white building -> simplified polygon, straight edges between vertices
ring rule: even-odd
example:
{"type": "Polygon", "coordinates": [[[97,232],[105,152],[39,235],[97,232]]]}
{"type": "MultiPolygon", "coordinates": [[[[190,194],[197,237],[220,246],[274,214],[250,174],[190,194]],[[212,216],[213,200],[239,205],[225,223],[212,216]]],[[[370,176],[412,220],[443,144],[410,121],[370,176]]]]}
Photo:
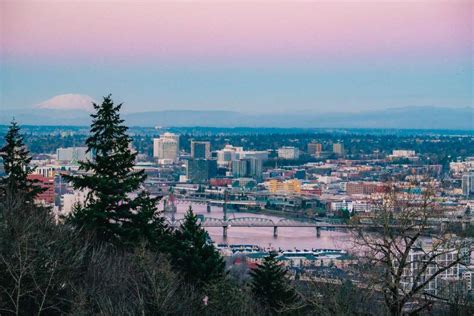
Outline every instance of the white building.
{"type": "Polygon", "coordinates": [[[87,152],[88,147],[69,147],[67,148],[58,148],[57,150],[56,157],[57,155],[57,160],[63,162],[78,162],[92,159],[92,154],[91,152],[87,152]]]}
{"type": "Polygon", "coordinates": [[[278,149],[278,158],[283,159],[291,160],[295,160],[299,159],[299,155],[300,153],[299,149],[295,147],[286,146],[278,149]]]}
{"type": "Polygon", "coordinates": [[[236,158],[238,159],[255,158],[253,159],[267,160],[268,158],[268,151],[251,151],[247,150],[245,151],[240,151],[236,152],[236,158]]]}
{"type": "Polygon", "coordinates": [[[474,195],[474,172],[470,172],[468,173],[463,175],[462,178],[462,191],[463,195],[468,196],[474,195]]]}
{"type": "Polygon", "coordinates": [[[174,134],[170,133],[166,133],[157,138],[154,139],[153,154],[154,159],[169,161],[175,162],[178,158],[179,150],[179,135],[174,134]]]}
{"type": "Polygon", "coordinates": [[[393,150],[392,154],[391,156],[395,158],[404,158],[415,157],[416,155],[415,151],[413,150],[393,150]]]}
{"type": "Polygon", "coordinates": [[[464,260],[460,263],[455,264],[441,273],[430,281],[424,289],[427,292],[436,295],[441,288],[443,281],[458,280],[462,279],[463,265],[470,265],[470,252],[469,248],[455,249],[440,249],[443,253],[440,252],[433,261],[433,264],[429,265],[423,273],[418,272],[420,268],[420,263],[427,260],[427,253],[430,258],[431,257],[436,254],[432,252],[429,245],[411,249],[407,258],[408,265],[403,269],[403,273],[401,279],[401,285],[405,290],[409,290],[413,286],[416,277],[420,276],[421,278],[418,282],[429,278],[443,267],[445,267],[455,262],[459,256],[463,256],[464,260]]]}
{"type": "Polygon", "coordinates": [[[237,159],[237,153],[239,153],[243,152],[243,147],[235,147],[231,145],[226,145],[222,150],[218,150],[217,153],[217,161],[218,165],[223,166],[229,166],[233,163],[231,162],[237,159]]]}
{"type": "Polygon", "coordinates": [[[474,170],[474,160],[465,160],[467,161],[459,162],[451,162],[449,165],[450,171],[455,175],[460,175],[470,171],[470,170],[474,170]]]}
{"type": "Polygon", "coordinates": [[[76,190],[72,193],[65,194],[61,196],[61,209],[59,213],[56,215],[61,216],[66,216],[70,214],[73,210],[76,205],[84,205],[85,202],[87,197],[88,191],[86,190],[82,191],[76,190]]]}

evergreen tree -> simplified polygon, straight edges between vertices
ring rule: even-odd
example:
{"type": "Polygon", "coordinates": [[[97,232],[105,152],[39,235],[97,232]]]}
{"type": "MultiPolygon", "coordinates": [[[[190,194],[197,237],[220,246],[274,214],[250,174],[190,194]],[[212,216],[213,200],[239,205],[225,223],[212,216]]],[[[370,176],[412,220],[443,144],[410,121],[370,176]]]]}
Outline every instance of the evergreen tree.
{"type": "Polygon", "coordinates": [[[134,243],[147,239],[153,243],[157,242],[156,237],[162,233],[165,226],[163,219],[156,215],[156,200],[150,198],[148,194],[141,192],[136,199],[130,198],[131,193],[139,190],[146,177],[143,170],[137,171],[133,170],[136,154],[131,151],[129,147],[131,140],[127,133],[127,129],[119,115],[122,104],[114,105],[110,95],[103,98],[102,104],[93,104],[96,113],[92,115],[91,134],[86,141],[88,152],[93,153],[94,159],[80,162],[81,175],[65,177],[71,181],[75,189],[87,190],[88,194],[84,205],[76,207],[70,219],[72,223],[93,233],[99,241],[113,241],[125,244],[134,243]]]}
{"type": "Polygon", "coordinates": [[[225,263],[222,257],[217,250],[211,243],[207,231],[202,228],[197,217],[193,212],[191,206],[185,216],[184,221],[174,233],[174,246],[170,249],[171,259],[175,268],[183,274],[186,280],[197,285],[204,285],[225,275],[225,263]]]}
{"type": "Polygon", "coordinates": [[[289,285],[287,277],[287,270],[278,263],[276,252],[271,252],[269,256],[265,257],[263,263],[257,265],[255,269],[250,272],[252,278],[251,285],[251,289],[257,300],[272,314],[290,310],[294,308],[298,302],[299,298],[295,290],[289,285]]]}
{"type": "Polygon", "coordinates": [[[1,180],[1,195],[5,195],[8,192],[12,197],[16,194],[21,194],[27,202],[31,201],[37,194],[43,191],[43,190],[40,186],[34,185],[35,182],[28,179],[28,175],[34,170],[30,167],[31,157],[24,143],[24,139],[20,132],[20,128],[14,119],[13,120],[5,137],[6,144],[0,150],[0,155],[3,159],[4,170],[6,175],[1,180]]]}

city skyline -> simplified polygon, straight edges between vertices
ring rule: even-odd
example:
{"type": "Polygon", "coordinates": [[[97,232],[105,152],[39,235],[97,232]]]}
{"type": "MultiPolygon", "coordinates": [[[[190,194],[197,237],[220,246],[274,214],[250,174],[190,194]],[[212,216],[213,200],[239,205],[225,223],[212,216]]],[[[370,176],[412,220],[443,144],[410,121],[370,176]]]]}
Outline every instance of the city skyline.
{"type": "MultiPolygon", "coordinates": [[[[124,112],[175,110],[224,110],[250,112],[352,112],[414,106],[432,106],[458,108],[472,107],[472,1],[407,1],[392,3],[381,1],[369,3],[319,1],[314,3],[264,2],[216,3],[208,2],[184,3],[109,1],[101,2],[3,1],[1,5],[1,47],[0,101],[3,109],[26,109],[45,105],[45,101],[59,95],[74,94],[82,95],[84,100],[101,100],[101,96],[109,92],[125,103],[124,112]]],[[[45,107],[52,107],[55,103],[48,100],[45,107]]],[[[60,102],[59,107],[69,106],[60,102]]]]}

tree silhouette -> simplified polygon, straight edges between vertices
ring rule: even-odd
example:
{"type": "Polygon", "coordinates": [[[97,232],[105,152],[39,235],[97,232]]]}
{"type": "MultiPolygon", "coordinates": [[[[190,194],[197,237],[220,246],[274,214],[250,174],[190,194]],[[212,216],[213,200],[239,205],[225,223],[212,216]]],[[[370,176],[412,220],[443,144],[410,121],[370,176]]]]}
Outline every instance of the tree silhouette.
{"type": "Polygon", "coordinates": [[[130,196],[139,189],[146,177],[143,170],[137,171],[133,169],[136,156],[129,148],[131,140],[127,133],[127,129],[119,115],[122,104],[114,105],[110,95],[103,98],[102,104],[93,104],[96,113],[92,115],[91,134],[86,141],[88,149],[93,155],[94,159],[81,162],[79,170],[83,173],[77,176],[67,176],[66,179],[71,181],[75,189],[88,191],[86,202],[83,206],[77,206],[71,217],[71,222],[91,232],[100,241],[113,241],[125,244],[134,243],[147,239],[153,243],[157,242],[156,237],[162,233],[165,226],[162,218],[156,215],[156,199],[152,199],[148,194],[140,193],[135,199],[130,196]]]}
{"type": "Polygon", "coordinates": [[[174,245],[170,252],[174,267],[183,273],[186,280],[197,285],[202,285],[218,278],[224,276],[225,263],[217,250],[211,243],[207,231],[202,228],[197,217],[193,212],[190,206],[183,223],[174,233],[174,245]]]}
{"type": "Polygon", "coordinates": [[[257,265],[255,269],[250,272],[251,278],[252,276],[251,287],[252,291],[258,301],[268,310],[273,314],[291,310],[297,308],[299,299],[298,295],[294,289],[289,284],[287,276],[287,270],[278,263],[276,252],[271,252],[266,258],[265,256],[263,263],[257,265]]]}
{"type": "Polygon", "coordinates": [[[5,137],[6,144],[0,149],[0,155],[3,159],[4,168],[6,175],[0,181],[2,190],[1,195],[5,196],[8,190],[10,196],[18,194],[23,195],[27,202],[33,200],[35,196],[43,191],[42,187],[35,185],[35,181],[29,180],[28,175],[34,170],[30,165],[31,159],[32,159],[24,143],[24,139],[20,132],[20,128],[14,119],[13,120],[5,137]]]}

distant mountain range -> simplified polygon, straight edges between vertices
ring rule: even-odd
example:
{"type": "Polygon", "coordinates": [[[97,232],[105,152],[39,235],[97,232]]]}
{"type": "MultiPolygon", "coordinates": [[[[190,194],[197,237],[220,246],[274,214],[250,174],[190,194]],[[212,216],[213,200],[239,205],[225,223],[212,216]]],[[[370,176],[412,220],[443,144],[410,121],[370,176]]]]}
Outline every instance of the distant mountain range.
{"type": "MultiPolygon", "coordinates": [[[[228,111],[208,111],[174,110],[132,113],[123,114],[127,125],[149,127],[157,126],[168,127],[183,127],[194,126],[217,127],[270,127],[291,128],[295,127],[304,128],[384,128],[407,129],[441,129],[474,130],[474,108],[411,107],[404,107],[383,110],[352,113],[276,113],[256,114],[228,111]]],[[[78,126],[90,124],[89,112],[81,111],[41,109],[11,110],[0,110],[0,124],[7,124],[13,116],[23,125],[69,125],[78,126]]]]}

